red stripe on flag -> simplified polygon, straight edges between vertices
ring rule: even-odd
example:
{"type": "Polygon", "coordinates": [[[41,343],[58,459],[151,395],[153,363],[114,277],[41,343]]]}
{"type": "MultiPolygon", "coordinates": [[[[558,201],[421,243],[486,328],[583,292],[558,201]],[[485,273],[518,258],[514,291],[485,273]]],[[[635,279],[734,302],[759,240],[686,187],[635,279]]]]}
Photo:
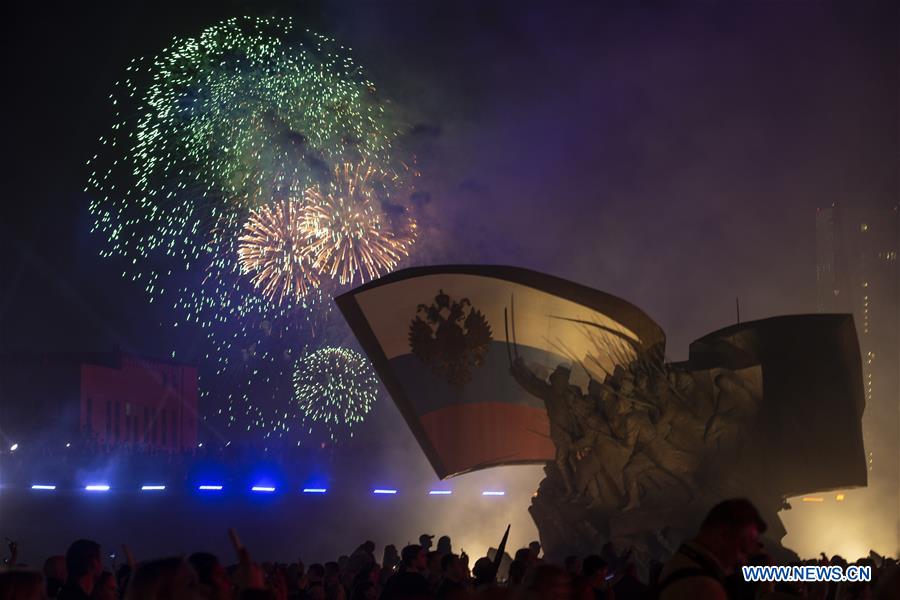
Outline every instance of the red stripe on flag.
{"type": "Polygon", "coordinates": [[[549,436],[549,423],[545,409],[507,403],[486,402],[455,405],[436,410],[421,416],[421,422],[431,442],[448,472],[452,474],[493,465],[520,462],[541,462],[554,459],[555,448],[549,436]]]}

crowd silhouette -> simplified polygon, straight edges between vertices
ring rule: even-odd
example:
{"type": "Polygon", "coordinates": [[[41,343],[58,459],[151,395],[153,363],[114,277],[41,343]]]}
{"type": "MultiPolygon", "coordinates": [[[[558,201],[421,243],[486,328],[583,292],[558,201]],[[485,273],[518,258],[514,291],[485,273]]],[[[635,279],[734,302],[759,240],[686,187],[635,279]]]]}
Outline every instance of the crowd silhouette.
{"type": "MultiPolygon", "coordinates": [[[[500,550],[472,561],[464,552],[455,553],[451,538],[422,534],[417,544],[384,547],[379,559],[374,541],[365,541],[354,550],[329,562],[256,563],[234,530],[229,530],[234,554],[229,561],[207,552],[139,561],[124,547],[126,561],[114,569],[104,569],[102,547],[96,542],[82,538],[70,544],[64,554],[48,557],[41,569],[18,563],[16,543],[10,543],[10,555],[0,576],[0,600],[62,599],[125,600],[201,599],[220,600],[460,600],[471,599],[627,600],[730,599],[744,600],[794,598],[826,600],[900,599],[900,570],[895,559],[872,554],[851,564],[871,566],[871,582],[749,583],[742,578],[740,566],[772,564],[758,538],[767,528],[754,507],[744,499],[726,500],[712,509],[695,537],[685,543],[667,562],[650,565],[649,577],[641,578],[627,551],[617,554],[610,545],[587,557],[569,556],[556,563],[544,557],[538,541],[507,555],[501,542],[500,550]]],[[[844,558],[823,556],[801,564],[849,566],[844,558]]]]}

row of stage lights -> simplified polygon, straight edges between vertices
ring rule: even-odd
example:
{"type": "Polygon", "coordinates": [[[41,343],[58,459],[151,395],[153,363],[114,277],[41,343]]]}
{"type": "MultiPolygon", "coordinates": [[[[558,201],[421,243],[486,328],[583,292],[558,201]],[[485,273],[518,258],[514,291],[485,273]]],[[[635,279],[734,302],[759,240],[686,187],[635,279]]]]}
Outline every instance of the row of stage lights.
{"type": "MultiPolygon", "coordinates": [[[[105,484],[87,484],[82,490],[89,492],[101,493],[111,491],[111,485],[105,484]]],[[[197,486],[197,491],[206,492],[223,492],[226,486],[219,484],[202,484],[197,486]]],[[[166,492],[166,485],[149,484],[140,486],[141,492],[166,492]]],[[[249,490],[254,493],[274,493],[278,490],[275,486],[254,485],[249,490]]],[[[299,490],[304,494],[328,494],[328,489],[323,487],[306,487],[299,490]]],[[[388,488],[376,488],[370,491],[374,495],[397,495],[400,490],[388,488]]],[[[30,489],[38,491],[55,491],[58,486],[51,484],[33,484],[30,489]]],[[[453,494],[453,490],[439,489],[428,491],[429,496],[448,496],[453,494]]],[[[496,490],[486,490],[481,492],[481,496],[505,496],[505,492],[496,490]]]]}

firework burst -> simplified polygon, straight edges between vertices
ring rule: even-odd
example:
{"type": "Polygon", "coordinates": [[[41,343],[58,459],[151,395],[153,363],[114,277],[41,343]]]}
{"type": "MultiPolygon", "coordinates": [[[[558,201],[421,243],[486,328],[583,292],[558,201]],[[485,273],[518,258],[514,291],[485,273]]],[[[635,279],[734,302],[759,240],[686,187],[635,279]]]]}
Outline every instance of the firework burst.
{"type": "Polygon", "coordinates": [[[346,162],[335,168],[334,181],[330,186],[317,185],[308,189],[306,195],[307,206],[304,211],[303,225],[310,239],[309,249],[314,268],[345,285],[353,282],[357,275],[361,281],[371,280],[394,269],[407,255],[415,239],[416,223],[410,217],[403,228],[392,227],[375,199],[375,169],[369,165],[356,165],[346,162]]]}
{"type": "Polygon", "coordinates": [[[299,410],[314,425],[322,425],[333,441],[346,433],[352,438],[352,427],[365,419],[377,397],[378,382],[367,359],[353,350],[337,347],[324,347],[298,360],[294,376],[294,396],[299,410]]]}
{"type": "Polygon", "coordinates": [[[102,255],[122,258],[123,276],[144,287],[150,303],[161,301],[178,325],[200,326],[210,340],[206,359],[216,365],[215,375],[240,377],[242,382],[221,386],[228,391],[226,424],[283,432],[287,430],[285,411],[259,409],[249,398],[274,396],[290,389],[296,349],[306,346],[324,326],[331,300],[308,274],[295,246],[295,206],[279,216],[272,208],[288,198],[303,198],[306,190],[330,178],[334,165],[352,161],[376,165],[394,165],[395,127],[388,107],[377,98],[374,87],[343,46],[328,37],[296,29],[288,18],[235,18],[203,30],[198,36],[177,38],[154,58],[134,60],[110,97],[115,111],[115,125],[100,140],[100,151],[88,162],[90,173],[87,189],[95,232],[107,240],[102,255]],[[266,239],[250,240],[255,232],[292,242],[265,254],[266,239]]]}
{"type": "Polygon", "coordinates": [[[314,289],[319,287],[319,279],[315,271],[311,269],[312,263],[310,256],[308,237],[302,225],[303,201],[292,198],[253,210],[244,228],[245,234],[241,237],[238,252],[240,265],[244,272],[252,275],[251,281],[269,301],[281,304],[286,298],[301,299],[314,289]]]}

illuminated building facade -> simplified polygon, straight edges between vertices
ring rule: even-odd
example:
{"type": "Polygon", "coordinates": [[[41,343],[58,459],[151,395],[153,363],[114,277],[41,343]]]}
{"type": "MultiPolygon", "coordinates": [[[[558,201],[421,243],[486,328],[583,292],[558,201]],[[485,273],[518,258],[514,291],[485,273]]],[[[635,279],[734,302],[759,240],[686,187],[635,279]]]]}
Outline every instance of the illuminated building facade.
{"type": "Polygon", "coordinates": [[[81,431],[106,445],[127,444],[176,452],[196,447],[198,426],[198,380],[196,367],[129,356],[120,356],[117,365],[81,364],[79,413],[81,431]]]}
{"type": "Polygon", "coordinates": [[[816,214],[817,308],[819,312],[840,312],[853,314],[859,338],[862,358],[866,407],[863,423],[869,464],[870,486],[889,486],[894,508],[900,507],[900,385],[900,299],[898,292],[900,220],[897,205],[880,211],[867,210],[841,205],[818,209],[816,214]]]}
{"type": "Polygon", "coordinates": [[[118,353],[87,354],[79,353],[20,353],[3,356],[0,365],[2,376],[0,419],[5,436],[50,449],[62,442],[89,440],[102,447],[135,447],[173,452],[195,448],[198,442],[198,373],[195,367],[167,361],[154,360],[118,353]]]}

